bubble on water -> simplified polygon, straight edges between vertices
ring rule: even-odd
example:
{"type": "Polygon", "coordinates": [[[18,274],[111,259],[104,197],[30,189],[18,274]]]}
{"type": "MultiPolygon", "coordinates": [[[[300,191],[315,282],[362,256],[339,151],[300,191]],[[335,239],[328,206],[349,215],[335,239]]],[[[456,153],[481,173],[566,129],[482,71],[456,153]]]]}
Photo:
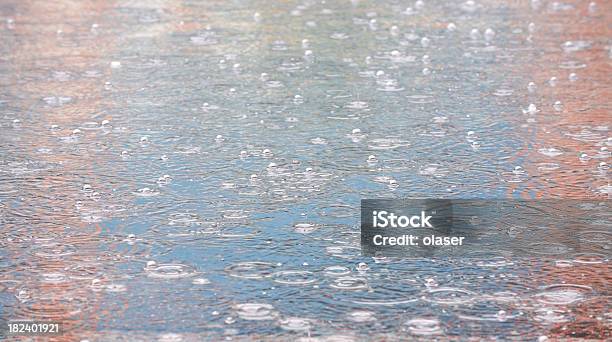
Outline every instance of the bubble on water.
{"type": "Polygon", "coordinates": [[[344,40],[349,38],[349,35],[345,33],[340,32],[336,32],[331,35],[330,36],[331,39],[340,40],[344,40]]]}
{"type": "Polygon", "coordinates": [[[261,321],[262,320],[271,320],[276,319],[279,315],[278,313],[272,305],[263,303],[245,303],[241,304],[238,304],[233,307],[238,317],[245,320],[261,321]]]}
{"type": "Polygon", "coordinates": [[[47,105],[55,107],[59,107],[71,102],[72,102],[72,98],[71,97],[61,96],[51,96],[43,98],[43,100],[47,105]]]}
{"type": "Polygon", "coordinates": [[[384,75],[383,76],[377,79],[376,82],[378,86],[377,90],[385,92],[396,92],[403,91],[404,89],[405,88],[399,85],[399,81],[396,79],[390,78],[384,75]]]}
{"type": "Polygon", "coordinates": [[[228,209],[222,211],[221,216],[225,221],[232,222],[243,222],[248,221],[249,215],[247,211],[239,209],[228,209]]]}
{"type": "Polygon", "coordinates": [[[597,13],[598,7],[596,2],[590,2],[588,6],[588,10],[589,14],[593,15],[597,13]]]}
{"type": "Polygon", "coordinates": [[[557,170],[560,168],[560,164],[556,163],[539,163],[538,166],[538,170],[542,172],[549,172],[557,170]]]}
{"type": "Polygon", "coordinates": [[[533,82],[529,82],[528,86],[527,87],[527,88],[530,93],[534,93],[537,89],[537,87],[535,83],[533,82]]]}
{"type": "Polygon", "coordinates": [[[353,129],[350,134],[347,134],[347,138],[348,136],[352,141],[356,143],[361,141],[366,138],[367,138],[367,134],[363,133],[360,129],[356,128],[357,129],[353,129]]]}
{"type": "Polygon", "coordinates": [[[304,52],[304,58],[307,62],[311,62],[314,61],[314,52],[313,54],[312,50],[307,50],[305,51],[304,52]]]}
{"type": "Polygon", "coordinates": [[[428,176],[436,178],[441,178],[445,177],[449,174],[449,170],[441,165],[432,163],[431,164],[427,164],[420,167],[419,170],[419,174],[424,176],[428,176]]]}
{"type": "Polygon", "coordinates": [[[555,101],[555,103],[553,105],[553,109],[558,112],[559,112],[563,110],[563,103],[562,105],[561,101],[555,101]]]}
{"type": "Polygon", "coordinates": [[[425,281],[425,286],[428,288],[436,287],[440,285],[439,284],[436,279],[432,278],[426,278],[425,281]]]}
{"type": "Polygon", "coordinates": [[[298,223],[293,226],[295,232],[297,233],[304,234],[308,234],[312,233],[318,229],[319,229],[319,225],[318,225],[311,223],[298,223]]]}
{"type": "Polygon", "coordinates": [[[559,156],[563,154],[563,151],[553,147],[549,147],[551,148],[542,148],[538,149],[538,151],[539,153],[552,158],[559,156]]]}
{"type": "Polygon", "coordinates": [[[478,10],[478,9],[482,6],[478,4],[473,0],[468,0],[466,1],[460,5],[460,8],[464,11],[470,13],[472,13],[478,10]]]}
{"type": "Polygon", "coordinates": [[[338,265],[333,265],[335,266],[330,266],[326,267],[323,271],[325,276],[334,277],[339,277],[347,275],[351,273],[351,272],[350,268],[344,266],[338,265]]]}
{"type": "Polygon", "coordinates": [[[192,280],[192,284],[197,285],[207,285],[211,283],[210,280],[209,280],[205,278],[195,278],[192,280]]]}
{"type": "Polygon", "coordinates": [[[533,115],[539,112],[535,104],[531,104],[525,109],[523,109],[523,113],[533,115]]]}
{"type": "Polygon", "coordinates": [[[152,263],[148,263],[144,270],[149,278],[153,278],[162,279],[177,279],[181,278],[192,277],[198,274],[194,267],[187,265],[175,263],[163,264],[152,263]]]}
{"type": "Polygon", "coordinates": [[[354,101],[347,103],[344,107],[344,108],[356,110],[367,110],[369,107],[368,103],[363,101],[354,101]]]}
{"type": "MultiPolygon", "coordinates": [[[[30,290],[26,289],[21,289],[17,292],[16,297],[21,303],[24,303],[30,300],[31,299],[31,295],[30,290]]],[[[1,286],[0,285],[0,290],[4,290],[5,288],[1,286]]]]}
{"type": "Polygon", "coordinates": [[[602,146],[599,150],[593,157],[593,158],[598,159],[606,159],[610,157],[611,155],[611,153],[606,146],[602,146]]]}
{"type": "Polygon", "coordinates": [[[564,52],[568,53],[586,50],[590,48],[592,44],[592,43],[588,41],[565,41],[561,46],[564,51],[564,52]]]}
{"type": "Polygon", "coordinates": [[[422,70],[422,74],[426,76],[430,74],[431,74],[431,70],[428,68],[423,68],[422,70]]]}
{"type": "Polygon", "coordinates": [[[528,32],[533,33],[536,31],[536,24],[532,22],[528,24],[528,32]]]}
{"type": "Polygon", "coordinates": [[[375,312],[364,310],[357,310],[347,313],[347,320],[358,323],[372,322],[377,320],[375,312]]]}
{"type": "Polygon", "coordinates": [[[421,46],[424,47],[429,47],[429,46],[431,42],[429,38],[425,37],[424,36],[421,40],[421,46]]]}
{"type": "Polygon", "coordinates": [[[387,186],[389,189],[394,190],[398,188],[399,187],[399,183],[394,179],[389,179],[387,186]]]}
{"type": "Polygon", "coordinates": [[[341,277],[333,279],[329,286],[335,289],[344,290],[363,290],[369,288],[366,279],[362,278],[346,276],[345,277],[341,277]]]}
{"type": "Polygon", "coordinates": [[[568,79],[570,82],[574,82],[578,80],[578,77],[576,73],[570,73],[568,77],[568,79]]]}
{"type": "Polygon", "coordinates": [[[156,196],[160,194],[159,190],[153,189],[151,189],[147,187],[139,189],[135,192],[134,193],[135,195],[141,197],[151,197],[156,196]]]}
{"type": "Polygon", "coordinates": [[[370,30],[374,31],[378,30],[378,21],[375,19],[371,19],[368,23],[370,30]]]}
{"type": "Polygon", "coordinates": [[[265,83],[266,87],[271,88],[280,88],[284,87],[284,84],[282,82],[275,80],[271,80],[266,82],[265,83]]]}
{"type": "Polygon", "coordinates": [[[309,141],[313,144],[318,145],[325,145],[327,144],[327,140],[323,138],[319,137],[315,137],[317,138],[313,138],[309,141]]]}
{"type": "Polygon", "coordinates": [[[424,297],[426,301],[438,304],[452,305],[468,303],[474,299],[475,293],[471,291],[458,288],[442,287],[438,288],[429,289],[424,297]]]}
{"type": "Polygon", "coordinates": [[[574,265],[572,261],[570,260],[555,260],[554,264],[555,264],[556,267],[566,268],[567,267],[573,267],[574,265]]]}
{"type": "Polygon", "coordinates": [[[424,318],[414,318],[405,323],[408,327],[409,332],[414,335],[425,336],[438,335],[442,333],[442,330],[440,326],[440,321],[436,319],[424,318]]]}
{"type": "Polygon", "coordinates": [[[513,95],[514,91],[512,89],[500,88],[493,93],[495,96],[504,97],[513,95]]]}
{"type": "Polygon", "coordinates": [[[362,262],[358,264],[356,268],[357,270],[357,271],[361,273],[366,271],[369,270],[369,265],[368,267],[367,263],[362,262]]]}
{"type": "Polygon", "coordinates": [[[65,274],[61,273],[42,273],[40,281],[46,283],[51,283],[56,284],[65,282],[67,280],[67,276],[65,274]]]}
{"type": "Polygon", "coordinates": [[[554,76],[550,78],[548,82],[551,87],[555,87],[556,86],[558,81],[557,82],[557,77],[554,77],[554,76]]]}
{"type": "Polygon", "coordinates": [[[590,157],[587,153],[580,153],[579,158],[580,161],[582,162],[586,162],[592,159],[590,157]]]}
{"type": "Polygon", "coordinates": [[[167,175],[160,176],[156,182],[160,187],[163,186],[165,186],[171,183],[172,179],[172,177],[171,176],[166,174],[167,175]]]}
{"type": "Polygon", "coordinates": [[[15,20],[12,18],[7,18],[6,21],[7,29],[12,30],[16,29],[15,28],[15,20]]]}
{"type": "Polygon", "coordinates": [[[571,11],[575,9],[575,6],[572,4],[564,3],[554,1],[556,2],[549,3],[549,10],[554,12],[565,11],[571,11]]]}
{"type": "Polygon", "coordinates": [[[298,317],[287,317],[279,320],[278,322],[281,329],[291,331],[309,331],[313,329],[315,321],[311,319],[298,317]]]}
{"type": "Polygon", "coordinates": [[[259,12],[255,12],[253,15],[253,20],[256,22],[261,22],[262,17],[260,13],[259,12]]]}
{"type": "Polygon", "coordinates": [[[559,67],[562,69],[578,69],[585,68],[587,65],[584,63],[577,61],[570,60],[568,61],[564,61],[559,64],[559,67]]]}
{"type": "Polygon", "coordinates": [[[394,138],[388,137],[390,138],[380,138],[372,139],[368,141],[368,148],[375,150],[382,150],[395,149],[401,147],[405,147],[410,145],[408,141],[402,140],[398,138],[394,138]]]}
{"type": "Polygon", "coordinates": [[[367,159],[367,163],[370,164],[377,164],[378,162],[378,158],[374,155],[370,155],[367,159]]]}
{"type": "Polygon", "coordinates": [[[307,285],[315,283],[317,280],[313,272],[298,270],[288,270],[286,271],[280,271],[273,274],[272,277],[274,282],[287,285],[307,285]]]}
{"type": "Polygon", "coordinates": [[[470,37],[472,40],[476,40],[480,39],[480,35],[481,37],[479,30],[477,28],[473,28],[470,32],[470,37]]]}
{"type": "Polygon", "coordinates": [[[198,214],[190,213],[172,213],[168,218],[168,224],[172,226],[177,226],[186,227],[197,226],[203,224],[198,214]]]}
{"type": "Polygon", "coordinates": [[[553,305],[566,305],[575,303],[584,300],[588,294],[590,294],[593,290],[591,287],[583,285],[569,284],[554,284],[546,287],[539,293],[534,296],[537,301],[544,304],[553,305]]]}
{"type": "Polygon", "coordinates": [[[276,271],[277,265],[271,263],[265,262],[254,261],[252,262],[242,262],[234,264],[225,268],[225,272],[227,272],[230,276],[239,278],[250,279],[261,279],[271,277],[274,273],[276,271]]]}
{"type": "Polygon", "coordinates": [[[485,31],[484,36],[486,41],[489,42],[493,40],[496,34],[494,30],[490,28],[487,28],[485,31]]]}
{"type": "Polygon", "coordinates": [[[102,128],[102,125],[98,123],[93,121],[88,121],[90,122],[85,122],[78,128],[81,130],[98,130],[102,128]]]}
{"type": "Polygon", "coordinates": [[[394,36],[398,36],[400,33],[400,31],[398,27],[394,25],[390,28],[390,31],[389,29],[391,35],[394,36]]]}

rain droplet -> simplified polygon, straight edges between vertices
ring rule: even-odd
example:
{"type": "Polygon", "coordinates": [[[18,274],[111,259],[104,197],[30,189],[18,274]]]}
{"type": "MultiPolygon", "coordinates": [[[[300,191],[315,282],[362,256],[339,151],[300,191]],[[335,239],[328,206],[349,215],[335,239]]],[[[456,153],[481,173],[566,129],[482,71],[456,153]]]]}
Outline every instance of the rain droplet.
{"type": "Polygon", "coordinates": [[[527,88],[530,93],[534,93],[537,89],[537,87],[535,83],[533,82],[529,82],[528,86],[527,87],[527,88]]]}
{"type": "Polygon", "coordinates": [[[485,40],[489,42],[493,40],[496,34],[494,30],[490,28],[487,28],[485,31],[484,38],[485,36],[485,40]]]}

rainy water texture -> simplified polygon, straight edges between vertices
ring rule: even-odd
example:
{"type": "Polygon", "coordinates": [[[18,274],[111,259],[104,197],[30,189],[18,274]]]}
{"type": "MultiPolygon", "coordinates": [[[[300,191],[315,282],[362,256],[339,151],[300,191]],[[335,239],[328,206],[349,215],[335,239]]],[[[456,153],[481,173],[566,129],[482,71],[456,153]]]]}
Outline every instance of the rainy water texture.
{"type": "MultiPolygon", "coordinates": [[[[612,2],[525,0],[312,1],[75,0],[55,1],[6,0],[0,2],[0,318],[62,321],[63,341],[200,341],[204,340],[323,341],[505,339],[545,341],[572,337],[611,339],[609,255],[566,253],[561,260],[550,245],[542,258],[398,259],[363,257],[360,252],[359,203],[363,198],[549,198],[609,200],[612,33],[612,2]]],[[[575,237],[609,250],[611,237],[609,220],[597,220],[575,237]]],[[[526,232],[506,220],[507,237],[526,232]]],[[[542,215],[542,225],[555,225],[555,216],[542,215]]],[[[575,210],[601,210],[596,205],[575,210]]]]}

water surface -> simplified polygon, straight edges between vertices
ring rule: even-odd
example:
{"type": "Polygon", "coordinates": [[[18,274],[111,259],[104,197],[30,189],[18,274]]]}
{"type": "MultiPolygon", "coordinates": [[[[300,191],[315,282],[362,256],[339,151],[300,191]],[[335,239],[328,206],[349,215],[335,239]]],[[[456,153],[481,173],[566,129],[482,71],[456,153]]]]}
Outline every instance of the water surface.
{"type": "MultiPolygon", "coordinates": [[[[610,339],[610,268],[608,254],[508,260],[423,259],[383,260],[360,256],[359,205],[361,198],[536,198],[609,199],[611,63],[610,3],[577,1],[289,1],[5,1],[0,3],[0,316],[6,319],[58,320],[65,323],[65,340],[284,340],[323,341],[492,338],[526,340],[572,337],[610,339]]],[[[595,221],[582,238],[606,248],[611,236],[609,221],[595,221]]],[[[544,215],[541,224],[555,226],[555,217],[544,215]]]]}

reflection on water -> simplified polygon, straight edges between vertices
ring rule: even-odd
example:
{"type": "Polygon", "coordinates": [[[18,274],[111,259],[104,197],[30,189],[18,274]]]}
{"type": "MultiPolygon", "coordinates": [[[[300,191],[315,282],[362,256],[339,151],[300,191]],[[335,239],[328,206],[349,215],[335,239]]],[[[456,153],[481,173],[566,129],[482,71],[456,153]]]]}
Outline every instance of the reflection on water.
{"type": "MultiPolygon", "coordinates": [[[[359,199],[385,197],[512,198],[610,198],[610,119],[610,1],[490,1],[287,1],[55,1],[43,2],[7,0],[0,3],[0,311],[5,319],[60,319],[68,333],[59,340],[217,340],[222,338],[279,340],[310,337],[314,340],[360,340],[372,335],[382,338],[455,338],[459,336],[513,338],[610,338],[609,259],[600,255],[574,255],[566,260],[401,260],[361,257],[359,246],[359,199]]],[[[590,242],[608,244],[611,233],[608,220],[580,230],[590,242]]],[[[546,217],[541,224],[554,226],[556,217],[546,217]]]]}

